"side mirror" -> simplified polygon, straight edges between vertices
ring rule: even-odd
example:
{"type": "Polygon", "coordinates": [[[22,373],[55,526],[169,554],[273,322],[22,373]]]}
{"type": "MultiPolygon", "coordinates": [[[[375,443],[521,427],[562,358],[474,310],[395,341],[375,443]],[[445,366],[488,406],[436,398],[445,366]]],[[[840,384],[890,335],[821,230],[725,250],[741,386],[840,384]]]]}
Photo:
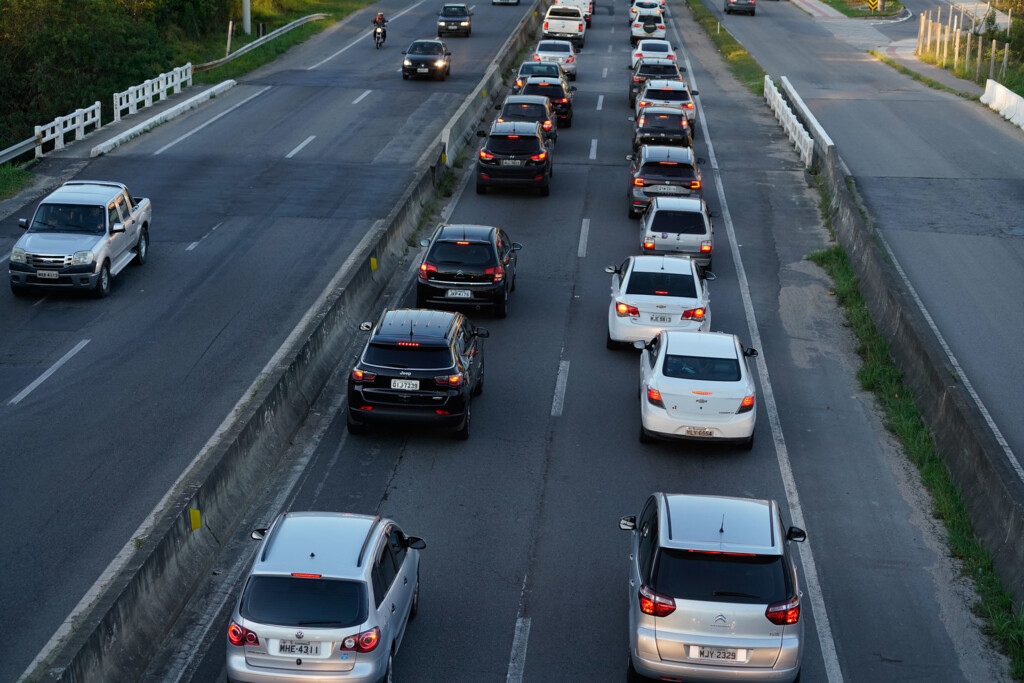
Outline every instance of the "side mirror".
{"type": "Polygon", "coordinates": [[[628,154],[624,156],[627,161],[633,161],[634,157],[634,155],[632,154],[628,154]]]}
{"type": "Polygon", "coordinates": [[[570,86],[569,91],[571,92],[575,92],[577,91],[577,87],[575,86],[570,86]]]}
{"type": "Polygon", "coordinates": [[[711,271],[709,271],[705,270],[703,274],[703,279],[705,280],[712,281],[716,279],[716,274],[711,271]]]}
{"type": "Polygon", "coordinates": [[[708,216],[712,218],[717,218],[721,217],[721,216],[720,212],[716,211],[712,211],[708,213],[708,216]]]}
{"type": "Polygon", "coordinates": [[[421,239],[418,244],[422,247],[428,247],[430,243],[429,239],[421,239]]]}
{"type": "Polygon", "coordinates": [[[406,547],[413,549],[421,550],[426,548],[426,542],[421,538],[413,536],[406,537],[406,547]]]}
{"type": "Polygon", "coordinates": [[[27,219],[23,218],[19,218],[18,223],[19,227],[23,229],[27,229],[28,225],[28,223],[27,219]]]}
{"type": "Polygon", "coordinates": [[[407,53],[407,51],[402,51],[401,53],[402,55],[406,55],[407,53]]]}
{"type": "Polygon", "coordinates": [[[700,93],[696,90],[691,90],[690,92],[691,96],[698,96],[699,94],[700,93]]]}
{"type": "Polygon", "coordinates": [[[636,515],[630,515],[621,518],[619,524],[619,528],[622,530],[626,530],[631,531],[636,529],[636,515]]]}
{"type": "Polygon", "coordinates": [[[126,230],[122,222],[117,222],[112,225],[111,229],[111,233],[124,232],[126,230]]]}
{"type": "Polygon", "coordinates": [[[487,133],[485,131],[479,130],[477,131],[476,132],[476,136],[482,138],[483,138],[487,137],[487,133]]]}
{"type": "Polygon", "coordinates": [[[610,265],[605,267],[605,269],[604,269],[606,273],[613,274],[619,272],[619,270],[617,266],[613,265],[610,265]]]}
{"type": "Polygon", "coordinates": [[[372,322],[362,322],[359,326],[359,330],[362,331],[368,331],[372,329],[372,322]]]}
{"type": "Polygon", "coordinates": [[[521,250],[523,247],[522,243],[514,242],[512,244],[512,249],[515,251],[521,250]]]}
{"type": "Polygon", "coordinates": [[[259,528],[252,531],[250,535],[251,539],[256,541],[262,540],[265,536],[268,530],[267,528],[259,528]]]}
{"type": "Polygon", "coordinates": [[[639,350],[645,350],[647,347],[647,343],[642,340],[638,340],[633,343],[634,348],[638,349],[639,350]]]}
{"type": "Polygon", "coordinates": [[[489,338],[489,330],[479,327],[474,330],[473,335],[479,338],[489,338]]]}
{"type": "Polygon", "coordinates": [[[498,104],[500,105],[495,105],[494,108],[495,111],[500,111],[502,107],[502,105],[498,104]]]}
{"type": "Polygon", "coordinates": [[[756,357],[759,355],[757,350],[753,348],[748,348],[743,351],[745,357],[756,357]]]}
{"type": "Polygon", "coordinates": [[[788,529],[787,536],[787,540],[798,542],[802,542],[806,540],[806,533],[804,530],[794,526],[792,526],[788,529]]]}
{"type": "Polygon", "coordinates": [[[703,165],[706,163],[706,159],[704,158],[697,158],[697,162],[699,165],[703,165]]]}
{"type": "Polygon", "coordinates": [[[633,116],[631,115],[627,117],[627,120],[631,121],[635,121],[637,119],[633,116]]]}

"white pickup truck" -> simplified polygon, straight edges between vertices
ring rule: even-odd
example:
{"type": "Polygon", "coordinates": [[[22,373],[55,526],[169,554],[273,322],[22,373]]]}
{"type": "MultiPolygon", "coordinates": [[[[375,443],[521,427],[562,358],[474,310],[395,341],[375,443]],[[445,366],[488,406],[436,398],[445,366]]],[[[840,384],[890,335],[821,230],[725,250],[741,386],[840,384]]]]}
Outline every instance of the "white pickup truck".
{"type": "Polygon", "coordinates": [[[585,38],[586,24],[583,12],[579,7],[566,5],[552,5],[548,9],[543,22],[542,30],[544,39],[561,39],[573,41],[577,49],[583,48],[585,44],[585,38]]]}
{"type": "Polygon", "coordinates": [[[116,182],[75,180],[65,183],[41,201],[31,221],[19,218],[19,226],[28,231],[15,244],[11,251],[9,267],[11,289],[16,296],[26,294],[30,288],[49,289],[87,289],[99,298],[108,296],[111,286],[111,279],[130,263],[144,264],[148,257],[151,204],[149,199],[132,197],[124,185],[116,182]]]}
{"type": "Polygon", "coordinates": [[[592,21],[593,0],[555,0],[553,4],[558,5],[578,7],[583,13],[585,21],[586,27],[590,28],[592,21]]]}

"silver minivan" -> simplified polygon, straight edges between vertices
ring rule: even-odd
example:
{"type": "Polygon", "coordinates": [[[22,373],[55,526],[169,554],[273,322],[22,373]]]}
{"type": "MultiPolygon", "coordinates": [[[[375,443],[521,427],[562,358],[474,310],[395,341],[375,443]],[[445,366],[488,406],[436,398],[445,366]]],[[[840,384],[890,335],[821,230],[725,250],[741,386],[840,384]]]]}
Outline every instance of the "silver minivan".
{"type": "Polygon", "coordinates": [[[640,249],[643,254],[687,254],[697,265],[706,270],[712,270],[714,236],[710,213],[704,200],[698,197],[653,196],[640,219],[640,249]]]}
{"type": "Polygon", "coordinates": [[[695,681],[747,680],[794,681],[800,674],[804,636],[800,591],[790,543],[806,540],[806,532],[796,527],[784,527],[779,506],[774,501],[714,496],[653,493],[639,514],[621,518],[619,528],[631,532],[629,571],[629,680],[643,677],[695,681]]]}

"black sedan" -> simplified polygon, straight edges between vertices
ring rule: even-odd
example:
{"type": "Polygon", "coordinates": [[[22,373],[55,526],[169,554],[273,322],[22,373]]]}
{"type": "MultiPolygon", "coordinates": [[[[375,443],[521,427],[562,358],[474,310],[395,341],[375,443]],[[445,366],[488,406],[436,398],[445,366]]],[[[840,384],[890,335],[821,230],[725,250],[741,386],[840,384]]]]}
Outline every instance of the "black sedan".
{"type": "Polygon", "coordinates": [[[431,77],[443,81],[451,70],[451,54],[444,41],[437,39],[421,39],[413,42],[403,54],[402,74],[403,80],[412,77],[431,77]]]}

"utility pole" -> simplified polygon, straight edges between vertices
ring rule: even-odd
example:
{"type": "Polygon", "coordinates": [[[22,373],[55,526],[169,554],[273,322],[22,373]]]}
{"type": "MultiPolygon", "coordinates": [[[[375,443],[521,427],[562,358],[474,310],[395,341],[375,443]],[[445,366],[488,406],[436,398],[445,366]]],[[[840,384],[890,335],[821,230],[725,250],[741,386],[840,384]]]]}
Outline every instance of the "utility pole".
{"type": "Polygon", "coordinates": [[[243,32],[247,35],[251,35],[251,0],[243,0],[242,5],[242,16],[243,32]]]}

